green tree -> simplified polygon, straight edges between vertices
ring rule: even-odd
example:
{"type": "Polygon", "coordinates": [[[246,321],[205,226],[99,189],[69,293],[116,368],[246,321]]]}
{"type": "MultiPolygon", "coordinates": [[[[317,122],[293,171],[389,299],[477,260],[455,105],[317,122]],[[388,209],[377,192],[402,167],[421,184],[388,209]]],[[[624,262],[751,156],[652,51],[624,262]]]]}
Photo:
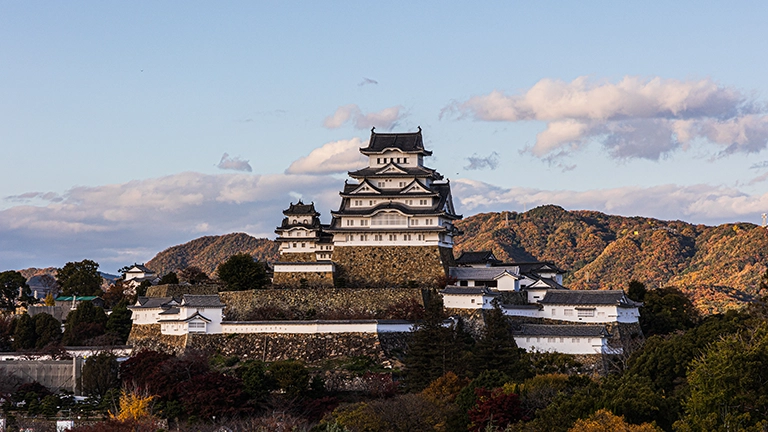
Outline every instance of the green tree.
{"type": "Polygon", "coordinates": [[[641,309],[640,324],[643,331],[646,336],[657,334],[668,334],[678,330],[686,330],[692,328],[700,319],[699,313],[689,298],[676,288],[670,287],[646,291],[644,298],[644,304],[641,309]]]}
{"type": "Polygon", "coordinates": [[[629,298],[638,302],[642,302],[645,301],[645,297],[647,290],[643,283],[636,280],[634,280],[629,283],[627,294],[629,298]]]}
{"type": "Polygon", "coordinates": [[[95,306],[91,301],[84,301],[79,304],[77,308],[69,313],[66,320],[65,331],[63,337],[63,344],[69,346],[82,346],[86,340],[103,335],[105,331],[105,326],[108,319],[102,308],[95,306]]]}
{"type": "Polygon", "coordinates": [[[277,361],[270,364],[269,369],[270,378],[274,381],[276,387],[285,391],[288,396],[295,397],[304,395],[309,389],[309,372],[303,362],[295,360],[285,360],[283,361],[277,361]]]}
{"type": "Polygon", "coordinates": [[[36,335],[34,322],[28,314],[22,314],[17,318],[15,328],[13,346],[15,350],[27,350],[34,349],[36,344],[36,335]]]}
{"type": "Polygon", "coordinates": [[[68,296],[73,295],[82,296],[101,295],[101,291],[102,278],[98,272],[99,264],[91,260],[85,260],[78,262],[68,262],[64,267],[57,270],[57,282],[60,286],[63,294],[68,296]]]}
{"type": "Polygon", "coordinates": [[[768,325],[762,323],[757,328],[731,335],[710,346],[703,356],[693,361],[688,374],[688,381],[690,388],[690,397],[684,402],[685,414],[680,429],[697,431],[764,430],[768,425],[768,370],[765,366],[768,362],[768,325]]]}
{"type": "Polygon", "coordinates": [[[0,309],[10,311],[15,309],[17,299],[24,304],[30,303],[34,300],[31,295],[31,291],[26,282],[26,278],[18,272],[14,271],[5,271],[0,273],[0,309]]]}
{"type": "Polygon", "coordinates": [[[120,387],[120,381],[118,376],[119,368],[116,358],[112,353],[100,353],[87,359],[82,371],[82,383],[84,392],[88,395],[95,396],[99,399],[106,395],[109,390],[120,387]]]}
{"type": "Polygon", "coordinates": [[[527,358],[524,350],[518,348],[511,332],[510,324],[497,302],[493,308],[484,312],[485,326],[481,337],[475,345],[473,371],[476,375],[485,370],[496,370],[506,374],[515,380],[521,381],[531,376],[530,362],[527,358]]]}
{"type": "Polygon", "coordinates": [[[57,343],[62,339],[61,323],[55,318],[49,314],[45,313],[39,313],[32,318],[36,336],[35,348],[40,349],[52,343],[57,343]]]}
{"type": "Polygon", "coordinates": [[[200,284],[204,284],[210,282],[209,276],[198,267],[194,266],[191,266],[179,271],[178,277],[181,282],[186,282],[193,285],[200,284]]]}
{"type": "Polygon", "coordinates": [[[469,340],[460,323],[455,326],[449,327],[444,326],[444,311],[442,298],[434,289],[425,297],[424,319],[418,323],[410,341],[404,362],[406,367],[405,374],[406,385],[410,391],[419,391],[424,389],[433,381],[450,372],[461,374],[466,368],[469,340]]]}
{"type": "Polygon", "coordinates": [[[114,335],[122,343],[126,342],[131,330],[132,324],[132,311],[127,308],[127,303],[124,299],[114,307],[107,320],[105,328],[106,332],[114,335]]]}
{"type": "Polygon", "coordinates": [[[239,291],[264,288],[269,282],[263,263],[255,261],[253,257],[247,253],[241,253],[233,255],[217,267],[218,278],[226,283],[226,289],[230,291],[239,291]]]}
{"type": "Polygon", "coordinates": [[[175,272],[171,272],[166,274],[159,280],[158,285],[175,284],[179,284],[179,279],[176,273],[175,272]]]}
{"type": "Polygon", "coordinates": [[[244,389],[249,398],[255,400],[260,401],[265,400],[271,391],[275,389],[275,384],[273,379],[267,372],[267,368],[265,364],[258,360],[249,360],[240,365],[236,371],[237,375],[242,381],[244,389]]]}

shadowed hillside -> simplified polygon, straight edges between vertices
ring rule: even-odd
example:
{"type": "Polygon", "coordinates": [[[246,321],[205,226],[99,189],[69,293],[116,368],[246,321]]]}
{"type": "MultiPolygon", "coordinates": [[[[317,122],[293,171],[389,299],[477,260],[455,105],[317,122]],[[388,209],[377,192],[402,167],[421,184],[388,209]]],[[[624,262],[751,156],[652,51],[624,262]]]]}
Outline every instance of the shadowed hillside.
{"type": "Polygon", "coordinates": [[[198,267],[211,276],[219,264],[235,254],[240,253],[248,253],[261,261],[275,261],[277,257],[277,243],[267,239],[258,239],[244,233],[233,233],[220,236],[205,236],[180,245],[171,247],[157,254],[153,259],[146,263],[147,267],[162,275],[172,271],[192,266],[198,267]]]}

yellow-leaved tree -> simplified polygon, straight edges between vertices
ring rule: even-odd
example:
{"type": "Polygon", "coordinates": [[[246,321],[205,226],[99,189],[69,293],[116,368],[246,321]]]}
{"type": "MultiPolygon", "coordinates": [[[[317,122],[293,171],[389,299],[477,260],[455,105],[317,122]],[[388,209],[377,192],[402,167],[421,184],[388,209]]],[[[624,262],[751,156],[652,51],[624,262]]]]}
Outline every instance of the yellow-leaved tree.
{"type": "Polygon", "coordinates": [[[151,409],[151,403],[155,396],[138,394],[138,392],[129,392],[123,389],[119,401],[119,412],[113,417],[120,421],[135,420],[139,420],[147,418],[151,416],[150,407],[151,409]]]}
{"type": "Polygon", "coordinates": [[[653,424],[645,423],[638,425],[627,423],[623,417],[616,415],[605,409],[601,409],[596,412],[586,419],[580,419],[575,422],[568,432],[661,432],[662,430],[653,424]]]}

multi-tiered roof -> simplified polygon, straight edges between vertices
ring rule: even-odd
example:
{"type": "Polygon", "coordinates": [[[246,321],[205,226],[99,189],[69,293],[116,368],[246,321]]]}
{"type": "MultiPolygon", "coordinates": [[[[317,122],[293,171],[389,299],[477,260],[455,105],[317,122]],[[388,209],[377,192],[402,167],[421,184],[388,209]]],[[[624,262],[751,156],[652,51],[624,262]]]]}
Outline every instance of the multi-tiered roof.
{"type": "Polygon", "coordinates": [[[452,247],[452,235],[458,234],[452,222],[462,217],[454,212],[450,186],[436,170],[424,166],[423,159],[433,153],[425,149],[420,127],[417,132],[403,133],[377,133],[373,129],[368,146],[359,150],[370,159],[368,166],[348,173],[357,183],[346,183],[341,194],[342,200],[339,210],[332,212],[332,222],[326,231],[335,234],[334,243],[344,242],[357,245],[423,245],[428,244],[452,247]]]}

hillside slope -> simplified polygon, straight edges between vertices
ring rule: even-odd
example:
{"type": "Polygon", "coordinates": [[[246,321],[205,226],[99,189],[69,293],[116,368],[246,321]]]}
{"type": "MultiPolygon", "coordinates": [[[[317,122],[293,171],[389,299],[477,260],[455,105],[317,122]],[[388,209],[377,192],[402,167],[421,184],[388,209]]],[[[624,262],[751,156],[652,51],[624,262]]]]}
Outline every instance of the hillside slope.
{"type": "Polygon", "coordinates": [[[234,233],[220,236],[205,236],[180,245],[171,247],[159,253],[144,265],[161,275],[180,269],[192,266],[198,267],[211,276],[219,264],[231,256],[238,253],[248,253],[261,261],[275,261],[277,257],[277,243],[267,239],[258,239],[244,233],[234,233]]]}

